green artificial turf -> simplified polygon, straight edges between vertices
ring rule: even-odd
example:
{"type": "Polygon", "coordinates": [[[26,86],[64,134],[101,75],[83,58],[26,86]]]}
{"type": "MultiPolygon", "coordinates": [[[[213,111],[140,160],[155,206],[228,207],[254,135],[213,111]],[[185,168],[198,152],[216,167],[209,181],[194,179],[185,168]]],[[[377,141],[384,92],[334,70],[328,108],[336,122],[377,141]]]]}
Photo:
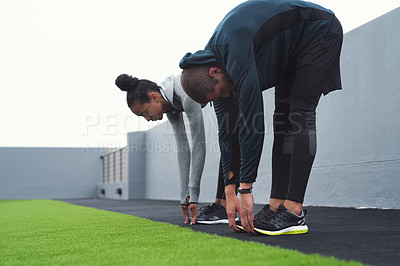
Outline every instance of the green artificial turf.
{"type": "MultiPolygon", "coordinates": [[[[0,202],[0,265],[123,265],[238,265],[242,264],[253,265],[349,265],[351,264],[331,257],[325,257],[318,255],[306,255],[295,251],[282,249],[252,242],[247,242],[203,233],[195,232],[190,229],[168,224],[156,222],[132,216],[73,205],[62,202],[50,200],[10,200],[0,202]]],[[[351,265],[360,265],[355,262],[351,265]]]]}

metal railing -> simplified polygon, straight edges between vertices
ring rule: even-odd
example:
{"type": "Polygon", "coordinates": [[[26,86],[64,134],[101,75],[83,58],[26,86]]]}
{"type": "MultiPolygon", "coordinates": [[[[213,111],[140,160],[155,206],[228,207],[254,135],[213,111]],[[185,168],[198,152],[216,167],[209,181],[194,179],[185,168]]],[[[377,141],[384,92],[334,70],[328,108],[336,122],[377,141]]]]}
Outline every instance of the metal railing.
{"type": "Polygon", "coordinates": [[[126,147],[115,150],[109,151],[104,155],[100,157],[102,161],[102,180],[103,184],[121,182],[126,181],[126,177],[127,173],[126,174],[127,158],[127,147],[126,147]]]}

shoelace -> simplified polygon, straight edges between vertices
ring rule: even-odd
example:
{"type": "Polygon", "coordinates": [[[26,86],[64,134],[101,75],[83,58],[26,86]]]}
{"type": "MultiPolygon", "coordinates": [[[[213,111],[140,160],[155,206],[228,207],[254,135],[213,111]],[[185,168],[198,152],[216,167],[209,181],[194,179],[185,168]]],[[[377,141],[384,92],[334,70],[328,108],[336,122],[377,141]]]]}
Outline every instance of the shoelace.
{"type": "Polygon", "coordinates": [[[277,211],[275,216],[274,219],[270,220],[270,223],[274,224],[275,226],[280,227],[289,224],[305,224],[305,213],[307,213],[303,210],[300,217],[295,218],[294,214],[289,213],[291,212],[281,211],[277,211]],[[296,218],[297,218],[299,219],[297,220],[296,218]]]}
{"type": "Polygon", "coordinates": [[[211,213],[216,210],[219,205],[219,203],[213,203],[211,204],[210,204],[206,206],[201,207],[200,209],[200,213],[208,214],[211,213]]]}
{"type": "Polygon", "coordinates": [[[275,212],[269,209],[269,205],[267,203],[262,209],[262,210],[257,213],[254,218],[258,220],[267,220],[275,216],[275,212]]]}

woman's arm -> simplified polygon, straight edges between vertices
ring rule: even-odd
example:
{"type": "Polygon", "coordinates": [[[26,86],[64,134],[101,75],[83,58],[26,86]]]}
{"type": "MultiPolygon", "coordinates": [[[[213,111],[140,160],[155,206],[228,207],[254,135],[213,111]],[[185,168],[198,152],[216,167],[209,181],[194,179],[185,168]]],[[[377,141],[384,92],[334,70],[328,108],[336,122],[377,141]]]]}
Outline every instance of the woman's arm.
{"type": "Polygon", "coordinates": [[[178,161],[180,184],[180,201],[182,205],[187,205],[186,199],[189,195],[188,186],[189,182],[190,160],[190,151],[189,144],[186,133],[185,126],[183,122],[183,117],[182,113],[168,113],[167,115],[169,122],[170,122],[174,132],[176,143],[178,161]]]}
{"type": "Polygon", "coordinates": [[[192,145],[191,146],[191,160],[190,164],[191,172],[189,178],[189,182],[188,186],[189,190],[190,200],[191,203],[198,203],[198,201],[200,190],[200,183],[203,171],[205,160],[206,153],[205,136],[204,124],[201,105],[190,98],[186,97],[182,103],[183,108],[188,118],[190,127],[192,145]]]}

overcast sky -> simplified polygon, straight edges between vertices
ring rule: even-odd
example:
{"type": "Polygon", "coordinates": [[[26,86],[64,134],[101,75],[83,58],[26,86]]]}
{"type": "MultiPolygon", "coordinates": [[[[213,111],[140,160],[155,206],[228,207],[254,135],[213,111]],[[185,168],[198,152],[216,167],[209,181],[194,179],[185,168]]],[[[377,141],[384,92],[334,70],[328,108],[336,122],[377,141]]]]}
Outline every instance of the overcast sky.
{"type": "MultiPolygon", "coordinates": [[[[0,54],[0,146],[59,147],[121,147],[126,145],[126,132],[146,129],[158,123],[147,123],[144,119],[135,117],[127,107],[125,96],[114,84],[115,78],[123,72],[158,82],[162,82],[165,77],[179,72],[178,62],[187,51],[194,52],[203,48],[217,25],[227,12],[243,1],[179,0],[160,1],[148,0],[71,0],[67,1],[47,0],[1,0],[0,5],[0,27],[1,31],[0,54]]],[[[345,33],[400,6],[400,0],[367,1],[363,0],[315,0],[314,2],[334,11],[341,22],[345,33]]]]}

